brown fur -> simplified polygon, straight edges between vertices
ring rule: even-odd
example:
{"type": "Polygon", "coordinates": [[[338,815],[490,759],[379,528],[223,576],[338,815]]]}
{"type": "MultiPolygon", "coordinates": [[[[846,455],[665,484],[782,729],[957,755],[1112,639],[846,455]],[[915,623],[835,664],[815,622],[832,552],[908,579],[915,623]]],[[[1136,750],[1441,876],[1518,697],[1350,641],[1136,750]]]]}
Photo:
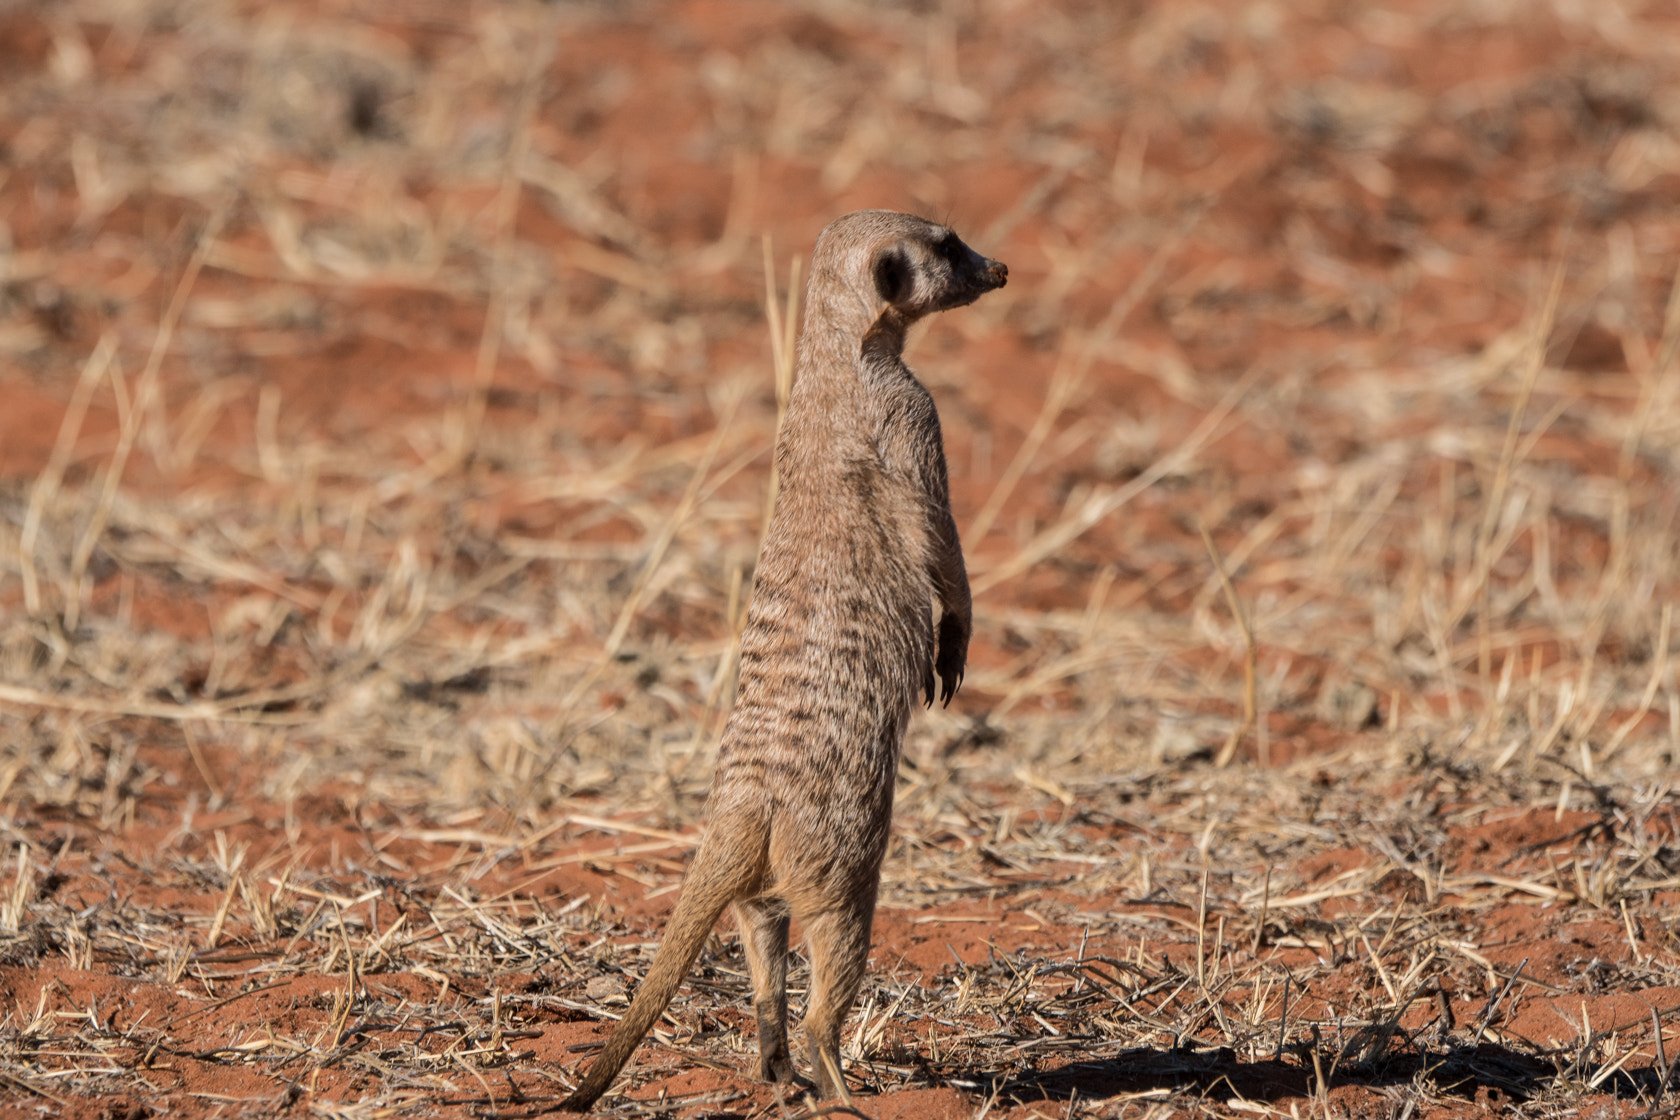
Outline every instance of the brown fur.
{"type": "Polygon", "coordinates": [[[967,304],[1006,281],[1006,266],[977,255],[942,225],[889,211],[859,211],[832,221],[817,240],[792,393],[776,448],[780,490],[761,554],[742,642],[738,698],[724,733],[710,800],[710,822],[650,971],[609,1042],[565,1107],[584,1111],[603,1093],[673,996],[725,905],[734,903],[750,970],[758,1024],[762,1077],[781,1082],[796,1078],[787,1040],[786,977],[790,915],[800,916],[812,968],[805,1022],[812,1073],[823,1097],[840,1095],[840,1032],[864,973],[903,733],[918,693],[931,705],[937,676],[946,703],[960,685],[972,623],[968,582],[952,514],[940,426],[932,398],[901,360],[906,328],[924,314],[967,304]],[[930,605],[942,607],[936,634],[930,605]]]}

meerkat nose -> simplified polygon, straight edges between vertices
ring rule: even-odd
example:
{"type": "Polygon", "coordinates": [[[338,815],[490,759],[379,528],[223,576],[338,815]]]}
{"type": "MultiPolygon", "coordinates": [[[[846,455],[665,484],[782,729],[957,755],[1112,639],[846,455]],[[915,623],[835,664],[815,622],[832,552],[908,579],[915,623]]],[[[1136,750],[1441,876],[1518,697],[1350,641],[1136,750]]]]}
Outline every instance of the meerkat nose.
{"type": "Polygon", "coordinates": [[[1007,284],[1008,270],[1007,265],[999,261],[989,260],[987,270],[988,277],[999,289],[1007,284]]]}

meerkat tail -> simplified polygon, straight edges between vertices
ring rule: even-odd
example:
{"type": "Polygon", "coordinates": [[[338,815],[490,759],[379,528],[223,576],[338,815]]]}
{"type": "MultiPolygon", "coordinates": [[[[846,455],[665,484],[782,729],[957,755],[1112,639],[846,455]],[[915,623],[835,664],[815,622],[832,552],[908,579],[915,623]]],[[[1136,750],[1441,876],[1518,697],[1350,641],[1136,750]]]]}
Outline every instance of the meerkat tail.
{"type": "Polygon", "coordinates": [[[751,891],[761,875],[767,838],[761,821],[736,819],[714,820],[689,872],[653,962],[626,1012],[579,1087],[559,1106],[566,1111],[587,1111],[606,1090],[676,993],[726,905],[751,891]]]}

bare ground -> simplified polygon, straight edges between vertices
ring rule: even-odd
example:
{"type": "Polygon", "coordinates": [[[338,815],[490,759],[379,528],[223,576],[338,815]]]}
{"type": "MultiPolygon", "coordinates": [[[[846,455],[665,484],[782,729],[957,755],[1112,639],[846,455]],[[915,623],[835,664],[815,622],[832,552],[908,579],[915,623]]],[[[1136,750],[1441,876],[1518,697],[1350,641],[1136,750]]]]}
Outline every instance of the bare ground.
{"type": "MultiPolygon", "coordinates": [[[[909,355],[940,403],[977,602],[974,660],[959,700],[912,725],[868,982],[847,1033],[854,1115],[873,1117],[1654,1117],[1679,1110],[1680,699],[1672,662],[1679,422],[1680,22],[1661,4],[1468,1],[1331,4],[374,3],[75,3],[0,7],[0,1117],[539,1115],[565,1094],[651,958],[701,815],[758,539],[798,260],[828,216],[864,204],[928,212],[1011,266],[1011,286],[919,334],[909,355]]],[[[798,1116],[810,1103],[755,1083],[743,961],[727,924],[603,1111],[616,1116],[798,1116]]]]}

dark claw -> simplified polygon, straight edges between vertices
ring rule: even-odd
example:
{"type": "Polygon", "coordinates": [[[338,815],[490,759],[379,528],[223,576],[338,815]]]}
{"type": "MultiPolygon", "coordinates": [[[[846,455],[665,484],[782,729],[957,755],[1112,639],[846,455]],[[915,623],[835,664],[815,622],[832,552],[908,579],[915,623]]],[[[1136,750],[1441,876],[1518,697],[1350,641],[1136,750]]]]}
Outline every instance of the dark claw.
{"type": "Polygon", "coordinates": [[[937,653],[934,666],[941,681],[941,697],[943,705],[947,707],[962,683],[970,634],[967,617],[955,614],[947,614],[941,620],[938,630],[937,653]]]}
{"type": "Polygon", "coordinates": [[[943,697],[942,707],[948,707],[951,700],[960,688],[964,673],[959,669],[955,675],[944,678],[943,697]]]}

